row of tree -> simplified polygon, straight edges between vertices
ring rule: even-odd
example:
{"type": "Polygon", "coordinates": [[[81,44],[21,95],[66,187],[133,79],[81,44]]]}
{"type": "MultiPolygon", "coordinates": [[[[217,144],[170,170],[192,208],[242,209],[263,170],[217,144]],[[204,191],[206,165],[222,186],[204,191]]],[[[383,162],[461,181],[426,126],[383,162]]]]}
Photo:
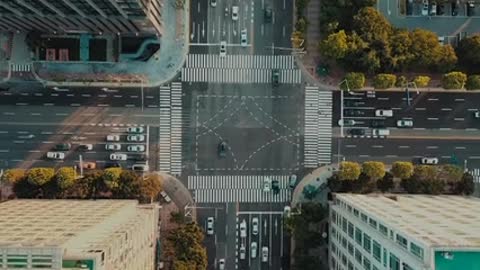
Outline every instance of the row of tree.
{"type": "Polygon", "coordinates": [[[348,192],[369,193],[378,190],[385,192],[389,192],[396,189],[394,178],[400,179],[400,187],[406,192],[416,194],[462,194],[469,195],[473,193],[474,189],[473,178],[471,174],[464,172],[460,167],[448,164],[436,166],[424,165],[414,165],[410,162],[394,162],[389,172],[386,170],[385,165],[381,162],[373,161],[369,161],[361,164],[354,162],[341,162],[339,171],[328,180],[328,184],[331,190],[335,192],[348,192]]]}
{"type": "Polygon", "coordinates": [[[156,174],[149,175],[144,178],[132,171],[119,168],[110,168],[103,170],[96,170],[87,172],[83,177],[79,177],[73,167],[62,167],[56,170],[53,168],[40,167],[27,170],[21,169],[14,169],[6,170],[1,180],[11,185],[16,196],[20,198],[76,198],[80,199],[101,198],[137,199],[143,202],[148,202],[155,199],[161,190],[161,178],[156,174]]]}

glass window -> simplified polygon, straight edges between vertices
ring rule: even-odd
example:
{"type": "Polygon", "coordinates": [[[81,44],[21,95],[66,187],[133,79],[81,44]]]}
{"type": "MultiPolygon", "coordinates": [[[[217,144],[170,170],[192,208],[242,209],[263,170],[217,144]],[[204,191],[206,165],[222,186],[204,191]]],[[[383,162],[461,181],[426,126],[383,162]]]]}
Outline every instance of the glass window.
{"type": "Polygon", "coordinates": [[[337,215],[335,210],[332,210],[331,215],[331,219],[334,224],[338,223],[336,221],[337,215]]]}
{"type": "Polygon", "coordinates": [[[332,269],[336,269],[336,264],[337,264],[335,259],[333,256],[331,259],[332,269]]]}
{"type": "Polygon", "coordinates": [[[362,264],[362,255],[358,249],[355,249],[355,257],[356,261],[360,264],[362,264]]]}
{"type": "Polygon", "coordinates": [[[334,226],[331,226],[332,235],[335,239],[336,235],[336,230],[334,226]]]}
{"type": "Polygon", "coordinates": [[[381,245],[379,243],[374,240],[373,241],[372,250],[373,254],[373,257],[379,262],[381,262],[381,245]]]}
{"type": "Polygon", "coordinates": [[[342,228],[345,233],[347,233],[347,222],[346,218],[343,217],[342,220],[342,228]]]}
{"type": "Polygon", "coordinates": [[[399,260],[394,254],[390,253],[390,262],[389,264],[390,268],[388,269],[393,270],[400,270],[400,262],[399,260]]]}
{"type": "Polygon", "coordinates": [[[354,208],[353,211],[354,214],[357,218],[359,215],[359,211],[358,210],[354,208]]]}
{"type": "Polygon", "coordinates": [[[337,249],[335,244],[332,242],[331,243],[331,250],[333,254],[335,254],[337,249]]]}
{"type": "Polygon", "coordinates": [[[422,248],[419,246],[411,242],[410,245],[410,249],[411,253],[412,253],[416,256],[422,259],[424,258],[424,253],[423,248],[422,248]]]}
{"type": "Polygon", "coordinates": [[[362,232],[359,228],[355,228],[355,241],[360,245],[362,245],[362,232]]]}
{"type": "Polygon", "coordinates": [[[345,255],[346,254],[342,254],[342,264],[345,265],[347,264],[347,259],[345,255]]]}
{"type": "Polygon", "coordinates": [[[412,267],[405,263],[401,263],[403,264],[403,270],[414,270],[412,267]]]}
{"type": "Polygon", "coordinates": [[[371,250],[371,239],[368,235],[364,233],[363,236],[363,246],[366,252],[367,251],[369,254],[371,250]]]}
{"type": "Polygon", "coordinates": [[[354,266],[353,266],[352,262],[348,261],[348,270],[354,270],[354,266]]]}
{"type": "Polygon", "coordinates": [[[342,245],[345,250],[347,247],[347,239],[343,237],[342,238],[342,245]]]}
{"type": "Polygon", "coordinates": [[[402,236],[399,234],[397,234],[396,237],[397,243],[401,245],[402,247],[407,248],[408,244],[408,243],[407,239],[402,236]]]}
{"type": "Polygon", "coordinates": [[[348,234],[353,240],[354,234],[354,227],[352,223],[350,222],[348,222],[348,234]]]}
{"type": "Polygon", "coordinates": [[[361,220],[365,222],[366,224],[368,222],[368,218],[367,215],[366,215],[362,213],[361,214],[361,220]]]}
{"type": "Polygon", "coordinates": [[[380,270],[374,265],[372,265],[372,270],[380,270]]]}
{"type": "Polygon", "coordinates": [[[365,270],[369,270],[371,269],[371,265],[370,261],[366,258],[364,258],[363,261],[364,268],[365,270]]]}
{"type": "Polygon", "coordinates": [[[348,245],[348,251],[351,256],[354,256],[354,248],[353,244],[349,242],[348,245]]]}
{"type": "Polygon", "coordinates": [[[369,224],[374,228],[376,229],[377,228],[377,224],[376,220],[375,220],[371,218],[369,220],[369,224]]]}
{"type": "Polygon", "coordinates": [[[352,206],[348,205],[347,208],[349,212],[352,212],[352,206]]]}
{"type": "Polygon", "coordinates": [[[387,267],[387,251],[384,247],[383,249],[383,263],[384,267],[387,267]]]}
{"type": "Polygon", "coordinates": [[[387,227],[381,224],[379,224],[379,229],[380,231],[383,235],[388,237],[388,231],[387,227]]]}

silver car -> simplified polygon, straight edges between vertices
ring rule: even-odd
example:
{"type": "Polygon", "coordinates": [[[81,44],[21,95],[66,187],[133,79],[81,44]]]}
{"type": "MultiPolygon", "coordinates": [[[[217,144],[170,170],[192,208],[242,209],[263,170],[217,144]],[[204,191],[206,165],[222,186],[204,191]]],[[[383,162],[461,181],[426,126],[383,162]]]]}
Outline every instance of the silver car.
{"type": "Polygon", "coordinates": [[[121,145],[119,144],[106,144],[105,146],[105,150],[112,151],[117,151],[121,150],[121,145]]]}
{"type": "Polygon", "coordinates": [[[127,137],[127,141],[134,142],[141,142],[145,141],[145,136],[143,135],[128,135],[127,137]]]}
{"type": "Polygon", "coordinates": [[[144,152],[145,150],[145,146],[143,145],[131,145],[127,146],[127,151],[130,152],[144,152]]]}

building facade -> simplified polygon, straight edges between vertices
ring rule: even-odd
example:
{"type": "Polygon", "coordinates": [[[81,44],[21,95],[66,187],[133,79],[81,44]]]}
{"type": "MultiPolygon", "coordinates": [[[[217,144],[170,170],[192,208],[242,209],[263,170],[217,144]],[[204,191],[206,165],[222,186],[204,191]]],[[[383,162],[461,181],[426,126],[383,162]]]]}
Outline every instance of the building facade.
{"type": "Polygon", "coordinates": [[[134,35],[147,34],[156,34],[161,35],[163,31],[163,27],[161,13],[163,0],[0,0],[0,31],[16,32],[17,31],[24,32],[37,31],[43,33],[57,33],[61,34],[78,33],[82,33],[101,34],[105,33],[116,34],[130,34],[134,35]]]}
{"type": "Polygon", "coordinates": [[[454,270],[458,269],[467,270],[480,269],[480,199],[457,196],[396,195],[387,196],[378,194],[371,195],[335,194],[333,200],[330,205],[329,258],[330,269],[361,270],[454,270]]]}
{"type": "Polygon", "coordinates": [[[35,269],[54,270],[77,269],[100,270],[154,270],[156,233],[158,218],[158,209],[153,205],[138,205],[137,201],[123,200],[99,200],[95,201],[59,200],[12,200],[0,204],[0,269],[35,269]]]}

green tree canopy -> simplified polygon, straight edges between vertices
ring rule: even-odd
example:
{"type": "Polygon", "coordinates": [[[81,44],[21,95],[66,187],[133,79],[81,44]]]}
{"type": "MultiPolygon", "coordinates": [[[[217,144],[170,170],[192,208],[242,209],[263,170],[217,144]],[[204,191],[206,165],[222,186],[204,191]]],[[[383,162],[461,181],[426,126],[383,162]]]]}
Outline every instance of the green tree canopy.
{"type": "Polygon", "coordinates": [[[355,162],[351,162],[345,161],[340,163],[340,168],[338,172],[339,179],[342,180],[356,180],[360,176],[361,170],[360,165],[355,162]]]}
{"type": "Polygon", "coordinates": [[[140,184],[140,201],[145,202],[149,202],[154,200],[158,195],[161,192],[162,188],[161,184],[163,180],[161,176],[157,174],[149,174],[140,184]]]}
{"type": "Polygon", "coordinates": [[[394,176],[398,178],[405,179],[409,178],[413,175],[414,169],[414,167],[412,163],[411,162],[407,162],[397,161],[392,164],[391,172],[393,175],[394,176]]]}
{"type": "Polygon", "coordinates": [[[456,194],[471,195],[474,191],[475,186],[474,182],[473,177],[470,173],[466,172],[465,172],[462,177],[461,180],[454,185],[454,191],[456,194]]]}
{"type": "Polygon", "coordinates": [[[360,34],[363,40],[370,43],[371,42],[381,40],[379,41],[384,41],[389,39],[393,31],[390,23],[386,19],[376,8],[372,7],[366,7],[359,10],[358,14],[354,16],[353,26],[355,31],[360,34]]]}
{"type": "Polygon", "coordinates": [[[60,190],[64,190],[72,186],[75,182],[76,178],[76,174],[75,170],[71,167],[61,167],[56,171],[55,175],[55,179],[60,190]]]}
{"type": "Polygon", "coordinates": [[[456,52],[459,58],[459,62],[463,68],[472,72],[476,73],[480,72],[480,35],[477,34],[460,40],[459,44],[456,48],[456,52]]]}
{"type": "Polygon", "coordinates": [[[349,49],[347,41],[347,36],[344,30],[339,31],[331,34],[327,36],[327,38],[320,42],[319,47],[321,54],[328,58],[335,59],[333,60],[343,59],[346,55],[349,49]]]}
{"type": "Polygon", "coordinates": [[[442,80],[442,84],[443,88],[448,89],[463,89],[466,83],[467,79],[467,75],[461,72],[449,72],[451,73],[444,74],[442,80]]]}
{"type": "Polygon", "coordinates": [[[414,172],[413,177],[418,179],[421,181],[436,179],[438,175],[438,169],[436,166],[422,165],[418,165],[414,167],[414,172]]]}
{"type": "Polygon", "coordinates": [[[13,168],[15,169],[10,169],[6,170],[2,176],[2,178],[1,180],[7,183],[12,184],[13,184],[25,178],[26,172],[26,170],[22,169],[17,169],[13,168]]]}
{"type": "Polygon", "coordinates": [[[202,246],[202,243],[204,236],[202,229],[195,223],[189,223],[181,225],[177,228],[170,231],[167,236],[167,244],[171,246],[174,253],[175,260],[182,261],[189,265],[189,269],[196,270],[205,270],[207,266],[207,255],[205,247],[202,246]]]}
{"type": "Polygon", "coordinates": [[[416,87],[421,88],[427,87],[430,82],[431,78],[429,76],[425,76],[419,75],[420,76],[416,76],[413,81],[415,83],[416,87]]]}
{"type": "Polygon", "coordinates": [[[362,164],[362,172],[368,177],[372,180],[376,180],[385,176],[385,167],[384,163],[375,161],[367,161],[362,164]]]}
{"type": "Polygon", "coordinates": [[[458,182],[462,179],[463,174],[463,170],[461,167],[454,165],[448,164],[444,164],[446,165],[441,165],[439,170],[438,178],[445,181],[449,183],[453,183],[458,182]]]}
{"type": "Polygon", "coordinates": [[[50,181],[51,181],[54,175],[54,170],[55,169],[51,168],[37,167],[39,168],[33,168],[27,171],[27,172],[26,176],[28,181],[32,184],[38,186],[42,186],[46,184],[50,181]]]}
{"type": "Polygon", "coordinates": [[[469,77],[468,75],[467,81],[465,86],[467,90],[479,90],[480,88],[480,75],[470,75],[469,77]]]}
{"type": "Polygon", "coordinates": [[[358,90],[363,88],[365,84],[365,76],[363,73],[351,72],[350,72],[345,75],[345,79],[344,77],[345,82],[341,84],[341,88],[344,90],[358,90]]]}
{"type": "Polygon", "coordinates": [[[387,192],[391,190],[394,186],[393,176],[391,173],[387,172],[383,175],[385,176],[377,180],[377,187],[380,191],[385,192],[387,192]]]}
{"type": "Polygon", "coordinates": [[[391,74],[379,73],[381,74],[377,74],[374,79],[374,88],[379,89],[386,89],[394,87],[397,79],[396,76],[397,75],[391,74]]]}
{"type": "Polygon", "coordinates": [[[140,196],[141,177],[134,172],[129,170],[125,170],[120,173],[117,187],[113,189],[113,195],[115,198],[128,199],[136,199],[140,196]]]}
{"type": "Polygon", "coordinates": [[[112,190],[118,187],[119,183],[120,176],[123,170],[121,169],[123,168],[108,168],[103,171],[103,180],[109,189],[113,189],[112,190]]]}

